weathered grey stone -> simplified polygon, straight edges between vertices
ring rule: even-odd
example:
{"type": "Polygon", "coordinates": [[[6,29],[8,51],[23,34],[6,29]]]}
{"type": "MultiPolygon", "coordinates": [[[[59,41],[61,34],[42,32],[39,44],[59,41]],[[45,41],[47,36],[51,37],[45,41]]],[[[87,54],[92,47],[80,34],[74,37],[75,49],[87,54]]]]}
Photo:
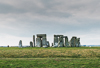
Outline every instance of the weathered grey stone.
{"type": "MultiPolygon", "coordinates": [[[[47,47],[47,41],[46,34],[37,34],[37,38],[41,38],[40,39],[42,42],[41,47],[47,47]]],[[[39,42],[38,40],[37,44],[39,42]]]]}
{"type": "Polygon", "coordinates": [[[35,35],[33,35],[33,47],[35,47],[35,35]]]}
{"type": "Polygon", "coordinates": [[[36,40],[36,47],[42,47],[41,42],[41,38],[37,37],[36,40]]]}
{"type": "Polygon", "coordinates": [[[78,47],[78,37],[76,40],[76,47],[78,47]]]}
{"type": "Polygon", "coordinates": [[[76,41],[75,42],[75,37],[72,37],[71,43],[71,47],[75,47],[76,41]]]}
{"type": "Polygon", "coordinates": [[[78,38],[77,41],[78,47],[80,47],[80,38],[78,38]]]}
{"type": "Polygon", "coordinates": [[[20,40],[19,42],[19,46],[21,49],[22,45],[22,40],[20,40]]]}
{"type": "Polygon", "coordinates": [[[59,36],[63,37],[63,35],[57,35],[57,37],[61,37],[59,36]]]}
{"type": "Polygon", "coordinates": [[[56,44],[51,47],[58,47],[58,43],[54,43],[56,44]]]}
{"type": "Polygon", "coordinates": [[[54,35],[54,45],[58,46],[58,39],[57,35],[54,35]]]}
{"type": "Polygon", "coordinates": [[[64,45],[63,35],[54,35],[54,43],[53,47],[63,47],[64,45]],[[59,36],[59,41],[58,39],[59,36]],[[62,42],[61,40],[62,38],[62,42]]]}
{"type": "Polygon", "coordinates": [[[45,48],[47,48],[47,46],[42,46],[45,48]]]}
{"type": "Polygon", "coordinates": [[[67,35],[66,37],[65,35],[65,41],[64,46],[67,47],[69,46],[68,39],[67,35]]]}
{"type": "Polygon", "coordinates": [[[47,43],[47,47],[50,47],[50,44],[48,40],[47,43]]]}
{"type": "Polygon", "coordinates": [[[51,47],[53,47],[53,43],[52,42],[51,47]]]}
{"type": "Polygon", "coordinates": [[[42,46],[47,46],[47,41],[46,37],[43,37],[42,40],[42,46]]]}
{"type": "Polygon", "coordinates": [[[41,37],[46,37],[46,34],[37,34],[37,37],[43,38],[41,37]]]}
{"type": "Polygon", "coordinates": [[[30,47],[33,47],[33,44],[31,40],[30,43],[30,47]]]}
{"type": "Polygon", "coordinates": [[[64,47],[64,43],[63,36],[60,36],[59,39],[58,43],[58,47],[64,47]]]}
{"type": "Polygon", "coordinates": [[[51,47],[58,47],[58,43],[54,43],[56,44],[54,46],[52,42],[52,44],[53,46],[51,47]]]}
{"type": "Polygon", "coordinates": [[[77,37],[73,36],[70,41],[70,46],[72,47],[76,47],[77,45],[77,37]]]}
{"type": "Polygon", "coordinates": [[[54,45],[56,46],[51,46],[55,48],[59,46],[54,45]]]}

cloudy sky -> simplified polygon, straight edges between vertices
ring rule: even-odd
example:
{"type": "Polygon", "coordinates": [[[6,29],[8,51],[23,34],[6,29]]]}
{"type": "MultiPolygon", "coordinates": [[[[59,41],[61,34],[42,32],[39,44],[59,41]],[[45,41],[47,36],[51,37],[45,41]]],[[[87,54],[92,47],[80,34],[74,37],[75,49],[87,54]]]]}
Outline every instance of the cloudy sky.
{"type": "Polygon", "coordinates": [[[32,41],[32,36],[38,34],[47,34],[47,40],[51,41],[50,42],[50,45],[53,41],[53,35],[56,34],[62,34],[69,37],[69,41],[73,35],[74,36],[80,37],[81,43],[82,45],[86,44],[87,45],[99,45],[100,43],[100,0],[0,0],[0,46],[6,46],[8,45],[13,46],[18,45],[20,39],[21,40],[23,41],[23,45],[29,45],[29,42],[32,41]]]}

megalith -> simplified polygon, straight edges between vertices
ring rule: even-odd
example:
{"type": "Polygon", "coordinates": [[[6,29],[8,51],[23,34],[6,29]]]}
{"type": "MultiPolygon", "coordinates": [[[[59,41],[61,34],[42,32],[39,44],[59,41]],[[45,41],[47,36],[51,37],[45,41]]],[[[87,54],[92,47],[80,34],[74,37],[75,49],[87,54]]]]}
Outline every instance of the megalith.
{"type": "Polygon", "coordinates": [[[37,37],[43,38],[41,37],[46,37],[46,34],[37,34],[37,37]]]}
{"type": "Polygon", "coordinates": [[[77,45],[77,37],[73,36],[70,41],[70,46],[72,47],[76,47],[77,45]]]}
{"type": "Polygon", "coordinates": [[[50,47],[50,44],[48,40],[47,43],[47,47],[50,47]]]}
{"type": "Polygon", "coordinates": [[[67,36],[63,37],[65,38],[65,41],[64,46],[67,47],[69,46],[68,37],[67,36]]]}
{"type": "Polygon", "coordinates": [[[35,47],[35,35],[33,35],[33,47],[35,47]]]}
{"type": "Polygon", "coordinates": [[[42,46],[46,46],[47,45],[47,41],[46,37],[43,37],[42,40],[42,46]]]}
{"type": "Polygon", "coordinates": [[[33,43],[34,42],[30,41],[30,47],[33,47],[33,43]]]}
{"type": "Polygon", "coordinates": [[[37,37],[36,40],[36,47],[42,47],[41,42],[41,38],[37,37]]]}
{"type": "Polygon", "coordinates": [[[47,47],[47,41],[46,34],[37,34],[36,45],[36,47],[40,46],[41,47],[47,47]],[[38,40],[39,40],[39,41],[38,42],[38,40]]]}
{"type": "Polygon", "coordinates": [[[78,47],[80,47],[80,38],[78,38],[77,41],[78,47]]]}
{"type": "Polygon", "coordinates": [[[54,35],[54,47],[58,47],[58,36],[56,35],[54,35]]]}
{"type": "Polygon", "coordinates": [[[58,47],[64,47],[64,43],[63,36],[60,36],[59,39],[58,43],[58,47]]]}
{"type": "Polygon", "coordinates": [[[59,35],[54,35],[54,43],[53,47],[65,47],[63,46],[68,47],[69,46],[68,37],[67,36],[59,35]],[[65,39],[64,40],[64,38],[65,38],[65,39]]]}
{"type": "Polygon", "coordinates": [[[51,43],[51,47],[53,47],[53,43],[51,43]]]}
{"type": "Polygon", "coordinates": [[[19,43],[19,47],[22,48],[22,40],[20,40],[19,43]]]}

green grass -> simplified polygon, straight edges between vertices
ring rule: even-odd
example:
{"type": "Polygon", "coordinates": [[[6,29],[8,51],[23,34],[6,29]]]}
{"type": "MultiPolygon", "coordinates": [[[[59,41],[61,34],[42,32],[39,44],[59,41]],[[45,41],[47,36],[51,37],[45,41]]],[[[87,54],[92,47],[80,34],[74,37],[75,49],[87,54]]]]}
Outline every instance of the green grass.
{"type": "Polygon", "coordinates": [[[50,48],[52,47],[46,48],[35,48],[37,47],[33,48],[30,47],[26,48],[20,48],[14,47],[11,47],[7,48],[0,48],[0,58],[100,58],[100,47],[90,47],[92,48],[88,47],[74,47],[70,48],[72,47],[66,48],[67,47],[57,48],[50,48]]]}
{"type": "Polygon", "coordinates": [[[65,48],[67,47],[55,48],[50,48],[52,47],[46,48],[35,48],[37,47],[31,48],[32,47],[24,48],[12,47],[6,48],[0,47],[0,68],[100,68],[100,47],[71,47],[65,48]]]}
{"type": "Polygon", "coordinates": [[[46,58],[42,59],[44,58],[34,58],[36,59],[32,58],[23,58],[25,59],[21,58],[20,59],[18,58],[14,59],[12,58],[8,58],[10,59],[7,58],[5,59],[0,59],[0,68],[100,68],[100,59],[72,59],[68,58],[70,59],[60,58],[51,58],[53,59],[46,58]]]}

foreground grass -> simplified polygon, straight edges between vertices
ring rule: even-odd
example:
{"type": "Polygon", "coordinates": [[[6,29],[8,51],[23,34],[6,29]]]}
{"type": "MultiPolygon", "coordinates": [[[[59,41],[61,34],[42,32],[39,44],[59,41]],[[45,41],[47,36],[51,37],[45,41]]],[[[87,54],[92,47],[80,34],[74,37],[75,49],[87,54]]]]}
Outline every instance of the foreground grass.
{"type": "Polygon", "coordinates": [[[73,47],[65,48],[67,47],[57,48],[50,48],[52,47],[46,48],[35,48],[37,47],[32,48],[28,47],[29,48],[24,48],[12,47],[6,48],[0,47],[0,68],[100,68],[100,47],[73,47]]]}
{"type": "Polygon", "coordinates": [[[45,59],[41,58],[43,59],[39,58],[15,58],[17,59],[11,58],[4,58],[2,59],[1,57],[0,62],[0,68],[100,68],[100,59],[82,59],[84,58],[80,59],[75,59],[77,58],[73,59],[69,58],[70,59],[65,58],[67,59],[63,58],[54,58],[48,59],[50,58],[43,58],[45,59]]]}
{"type": "Polygon", "coordinates": [[[73,47],[65,48],[67,47],[57,48],[50,48],[52,47],[46,48],[35,48],[37,47],[33,48],[29,48],[31,47],[25,48],[12,47],[6,48],[2,48],[1,46],[0,51],[0,58],[100,58],[100,47],[73,47]]]}

